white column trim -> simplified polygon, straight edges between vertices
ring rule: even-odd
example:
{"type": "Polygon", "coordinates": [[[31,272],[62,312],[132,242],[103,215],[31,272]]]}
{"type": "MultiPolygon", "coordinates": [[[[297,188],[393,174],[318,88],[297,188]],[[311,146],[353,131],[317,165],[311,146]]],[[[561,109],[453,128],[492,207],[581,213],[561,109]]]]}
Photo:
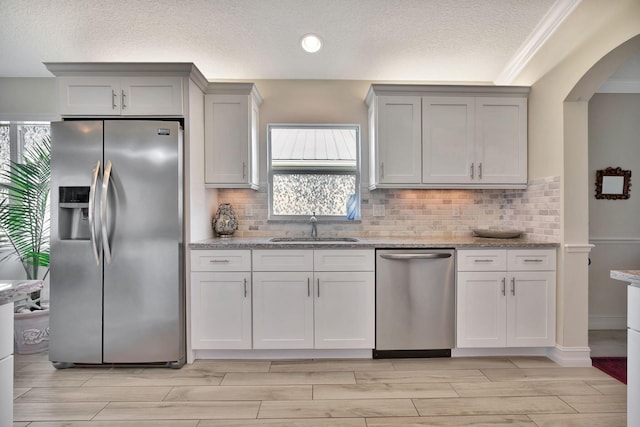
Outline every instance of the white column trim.
{"type": "Polygon", "coordinates": [[[564,244],[564,247],[567,253],[589,253],[591,250],[595,245],[591,244],[564,244]]]}
{"type": "Polygon", "coordinates": [[[556,347],[549,350],[547,354],[547,357],[563,367],[589,367],[593,365],[590,357],[590,347],[567,347],[559,345],[556,345],[556,347]]]}

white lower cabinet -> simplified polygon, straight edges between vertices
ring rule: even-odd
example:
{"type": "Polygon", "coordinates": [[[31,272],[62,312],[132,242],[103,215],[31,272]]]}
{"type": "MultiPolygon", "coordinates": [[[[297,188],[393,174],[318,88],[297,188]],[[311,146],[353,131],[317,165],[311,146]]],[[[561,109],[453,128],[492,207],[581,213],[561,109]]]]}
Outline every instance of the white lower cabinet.
{"type": "Polygon", "coordinates": [[[311,272],[255,272],[253,277],[254,283],[253,306],[254,326],[253,331],[255,349],[308,349],[314,347],[314,305],[311,272]]]}
{"type": "Polygon", "coordinates": [[[315,330],[315,348],[332,349],[374,348],[375,324],[375,292],[374,288],[375,274],[372,270],[371,272],[316,272],[314,276],[316,287],[316,293],[314,310],[315,330]]]}
{"type": "Polygon", "coordinates": [[[192,251],[191,284],[191,343],[193,349],[252,349],[252,290],[250,264],[250,251],[192,251]]]}
{"type": "Polygon", "coordinates": [[[253,250],[253,282],[254,286],[253,305],[253,346],[257,349],[365,349],[374,347],[375,304],[374,295],[374,256],[372,250],[253,250]],[[288,265],[291,271],[282,271],[288,265]]]}
{"type": "Polygon", "coordinates": [[[551,346],[555,345],[555,305],[556,295],[555,249],[507,249],[498,250],[458,250],[457,297],[457,348],[525,347],[551,346]]]}

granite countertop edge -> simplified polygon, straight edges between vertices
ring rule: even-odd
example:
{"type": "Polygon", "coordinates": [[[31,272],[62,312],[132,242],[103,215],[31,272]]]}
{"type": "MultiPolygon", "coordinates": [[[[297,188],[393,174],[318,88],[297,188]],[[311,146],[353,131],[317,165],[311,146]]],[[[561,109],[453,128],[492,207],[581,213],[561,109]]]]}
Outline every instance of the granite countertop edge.
{"type": "Polygon", "coordinates": [[[229,238],[212,238],[189,244],[189,249],[196,250],[225,249],[366,249],[389,248],[452,248],[457,249],[470,248],[558,248],[560,243],[538,241],[520,238],[512,239],[482,238],[478,237],[444,238],[357,238],[358,242],[311,242],[307,241],[293,242],[273,242],[268,238],[252,238],[233,237],[229,238]]]}
{"type": "Polygon", "coordinates": [[[0,305],[11,303],[19,299],[24,298],[24,296],[32,292],[37,291],[43,288],[43,281],[39,280],[0,280],[0,305]]]}
{"type": "Polygon", "coordinates": [[[636,285],[640,285],[640,270],[610,270],[610,277],[613,279],[635,284],[636,285]]]}

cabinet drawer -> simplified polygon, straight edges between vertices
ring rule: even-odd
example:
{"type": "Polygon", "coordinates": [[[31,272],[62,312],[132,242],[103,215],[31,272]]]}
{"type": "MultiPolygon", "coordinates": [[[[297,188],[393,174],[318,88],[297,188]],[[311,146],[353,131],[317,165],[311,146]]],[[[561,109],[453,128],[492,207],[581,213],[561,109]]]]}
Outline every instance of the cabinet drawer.
{"type": "Polygon", "coordinates": [[[251,250],[193,250],[191,253],[191,271],[251,271],[251,250]]]}
{"type": "Polygon", "coordinates": [[[502,249],[498,250],[461,250],[457,251],[457,271],[501,271],[507,269],[507,251],[502,249]]]}
{"type": "Polygon", "coordinates": [[[509,271],[553,271],[556,267],[556,253],[555,249],[517,249],[511,250],[508,250],[508,257],[507,262],[509,271]]]}
{"type": "Polygon", "coordinates": [[[314,271],[375,271],[375,256],[373,250],[314,250],[314,271]]]}
{"type": "Polygon", "coordinates": [[[252,259],[253,265],[253,271],[313,271],[313,250],[254,250],[252,259]]]}

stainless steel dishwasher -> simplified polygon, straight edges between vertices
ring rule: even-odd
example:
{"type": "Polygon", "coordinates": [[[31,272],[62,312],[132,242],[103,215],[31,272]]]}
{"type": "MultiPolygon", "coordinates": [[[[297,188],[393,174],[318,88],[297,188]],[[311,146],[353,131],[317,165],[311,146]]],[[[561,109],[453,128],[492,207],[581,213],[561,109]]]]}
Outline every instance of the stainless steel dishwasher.
{"type": "Polygon", "coordinates": [[[402,357],[449,357],[455,342],[455,265],[454,249],[378,249],[376,253],[376,344],[373,353],[373,358],[402,357]]]}

